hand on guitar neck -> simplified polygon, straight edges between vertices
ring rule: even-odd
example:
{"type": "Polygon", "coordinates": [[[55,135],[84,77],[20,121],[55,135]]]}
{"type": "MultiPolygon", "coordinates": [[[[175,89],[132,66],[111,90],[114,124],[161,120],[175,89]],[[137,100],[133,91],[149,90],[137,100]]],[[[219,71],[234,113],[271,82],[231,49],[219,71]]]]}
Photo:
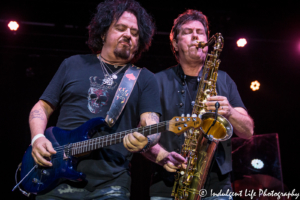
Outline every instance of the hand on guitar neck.
{"type": "MultiPolygon", "coordinates": [[[[160,133],[153,134],[148,136],[148,138],[143,135],[143,134],[136,132],[134,132],[134,133],[126,135],[123,140],[124,147],[129,151],[133,153],[136,152],[140,152],[150,141],[149,148],[156,144],[158,141],[160,137],[160,133]],[[149,141],[148,139],[149,137],[149,141]]],[[[147,112],[140,115],[140,125],[143,127],[151,125],[156,124],[159,122],[159,114],[152,112],[147,112]]]]}

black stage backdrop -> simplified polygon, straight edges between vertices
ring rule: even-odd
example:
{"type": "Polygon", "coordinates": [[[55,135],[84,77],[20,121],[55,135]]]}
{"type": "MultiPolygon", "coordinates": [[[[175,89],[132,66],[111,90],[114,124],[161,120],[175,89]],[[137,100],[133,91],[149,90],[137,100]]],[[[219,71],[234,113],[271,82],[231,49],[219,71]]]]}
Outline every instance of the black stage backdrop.
{"type": "MultiPolygon", "coordinates": [[[[139,1],[154,18],[157,26],[157,31],[150,50],[143,54],[137,65],[145,67],[155,73],[174,65],[176,61],[171,53],[168,35],[175,17],[189,8],[202,10],[209,18],[212,33],[221,32],[225,39],[225,45],[220,58],[222,62],[220,68],[228,73],[236,83],[243,100],[255,122],[255,134],[278,133],[281,152],[283,179],[286,186],[291,190],[295,189],[299,192],[299,177],[298,162],[300,133],[298,129],[299,117],[299,102],[300,96],[298,90],[300,74],[300,21],[299,6],[291,1],[286,1],[281,4],[277,4],[273,1],[267,1],[264,7],[262,2],[253,1],[236,3],[232,1],[226,3],[222,1],[192,1],[177,3],[173,1],[139,1]],[[236,47],[236,40],[240,37],[246,37],[249,43],[243,48],[236,47]],[[257,79],[261,84],[260,90],[254,92],[250,90],[250,83],[257,79]]],[[[0,2],[0,34],[1,128],[2,135],[1,140],[1,193],[9,199],[27,199],[17,191],[10,192],[14,185],[14,173],[22,158],[24,152],[30,143],[30,133],[28,123],[28,116],[30,111],[58,68],[63,59],[75,54],[85,54],[90,52],[86,44],[88,33],[86,28],[99,1],[83,1],[75,0],[49,1],[12,1],[0,2]],[[8,30],[7,26],[8,20],[12,19],[22,21],[21,25],[18,31],[14,33],[8,30]]],[[[138,172],[137,176],[143,178],[134,182],[133,186],[132,199],[147,199],[147,187],[149,179],[149,166],[142,168],[137,164],[144,158],[140,157],[134,161],[138,172]]],[[[55,112],[49,122],[49,126],[54,126],[59,112],[55,112]]]]}

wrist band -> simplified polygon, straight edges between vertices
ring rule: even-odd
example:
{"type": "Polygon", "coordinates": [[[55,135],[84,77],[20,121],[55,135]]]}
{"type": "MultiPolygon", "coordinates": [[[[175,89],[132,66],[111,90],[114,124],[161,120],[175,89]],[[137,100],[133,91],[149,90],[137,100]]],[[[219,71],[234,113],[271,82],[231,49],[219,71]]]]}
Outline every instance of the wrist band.
{"type": "Polygon", "coordinates": [[[149,150],[151,146],[150,147],[151,141],[152,140],[148,137],[147,136],[148,142],[141,151],[138,152],[140,153],[144,153],[148,150],[149,150]]]}
{"type": "Polygon", "coordinates": [[[40,134],[42,133],[35,135],[32,140],[31,143],[32,147],[34,143],[38,138],[42,137],[45,137],[44,134],[40,134]]]}

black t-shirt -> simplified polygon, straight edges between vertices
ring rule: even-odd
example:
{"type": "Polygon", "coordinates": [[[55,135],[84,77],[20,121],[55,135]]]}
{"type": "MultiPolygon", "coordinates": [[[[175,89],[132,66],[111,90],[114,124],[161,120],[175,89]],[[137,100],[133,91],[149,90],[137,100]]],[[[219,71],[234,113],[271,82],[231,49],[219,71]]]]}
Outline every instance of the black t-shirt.
{"type": "Polygon", "coordinates": [[[186,95],[185,104],[185,113],[187,114],[191,114],[193,109],[193,107],[192,102],[195,101],[196,95],[197,95],[198,83],[199,78],[194,76],[190,76],[186,75],[185,80],[186,85],[187,85],[186,95]]]}
{"type": "MultiPolygon", "coordinates": [[[[57,124],[57,127],[67,130],[73,130],[90,119],[97,117],[105,117],[117,89],[123,91],[121,95],[128,95],[128,91],[118,87],[127,67],[118,73],[113,85],[108,86],[102,82],[104,77],[102,69],[96,55],[88,55],[76,55],[64,60],[58,70],[40,99],[48,102],[55,107],[60,107],[60,112],[57,124]]],[[[123,186],[129,189],[130,185],[129,165],[132,155],[123,145],[123,142],[94,151],[78,163],[77,170],[86,174],[87,180],[86,189],[91,191],[97,188],[114,185],[123,186]]],[[[140,72],[139,77],[128,101],[120,117],[112,128],[105,128],[102,134],[108,134],[131,129],[137,127],[142,113],[151,112],[161,113],[158,91],[158,86],[153,73],[144,68],[140,72]]],[[[121,68],[115,69],[112,65],[108,65],[113,72],[121,68]]]]}

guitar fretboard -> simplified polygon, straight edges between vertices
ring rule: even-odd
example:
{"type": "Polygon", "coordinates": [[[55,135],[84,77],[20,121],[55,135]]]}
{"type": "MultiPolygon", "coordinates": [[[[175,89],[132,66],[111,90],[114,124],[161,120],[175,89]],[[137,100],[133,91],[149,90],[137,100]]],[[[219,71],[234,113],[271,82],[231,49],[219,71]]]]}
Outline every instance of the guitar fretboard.
{"type": "Polygon", "coordinates": [[[97,149],[116,144],[122,142],[125,135],[135,132],[138,132],[146,136],[156,133],[162,132],[168,130],[168,127],[169,121],[164,121],[166,122],[161,122],[157,124],[149,125],[150,126],[141,127],[129,130],[116,133],[98,137],[87,140],[81,142],[73,143],[71,149],[71,155],[76,155],[81,154],[92,151],[97,149]]]}

